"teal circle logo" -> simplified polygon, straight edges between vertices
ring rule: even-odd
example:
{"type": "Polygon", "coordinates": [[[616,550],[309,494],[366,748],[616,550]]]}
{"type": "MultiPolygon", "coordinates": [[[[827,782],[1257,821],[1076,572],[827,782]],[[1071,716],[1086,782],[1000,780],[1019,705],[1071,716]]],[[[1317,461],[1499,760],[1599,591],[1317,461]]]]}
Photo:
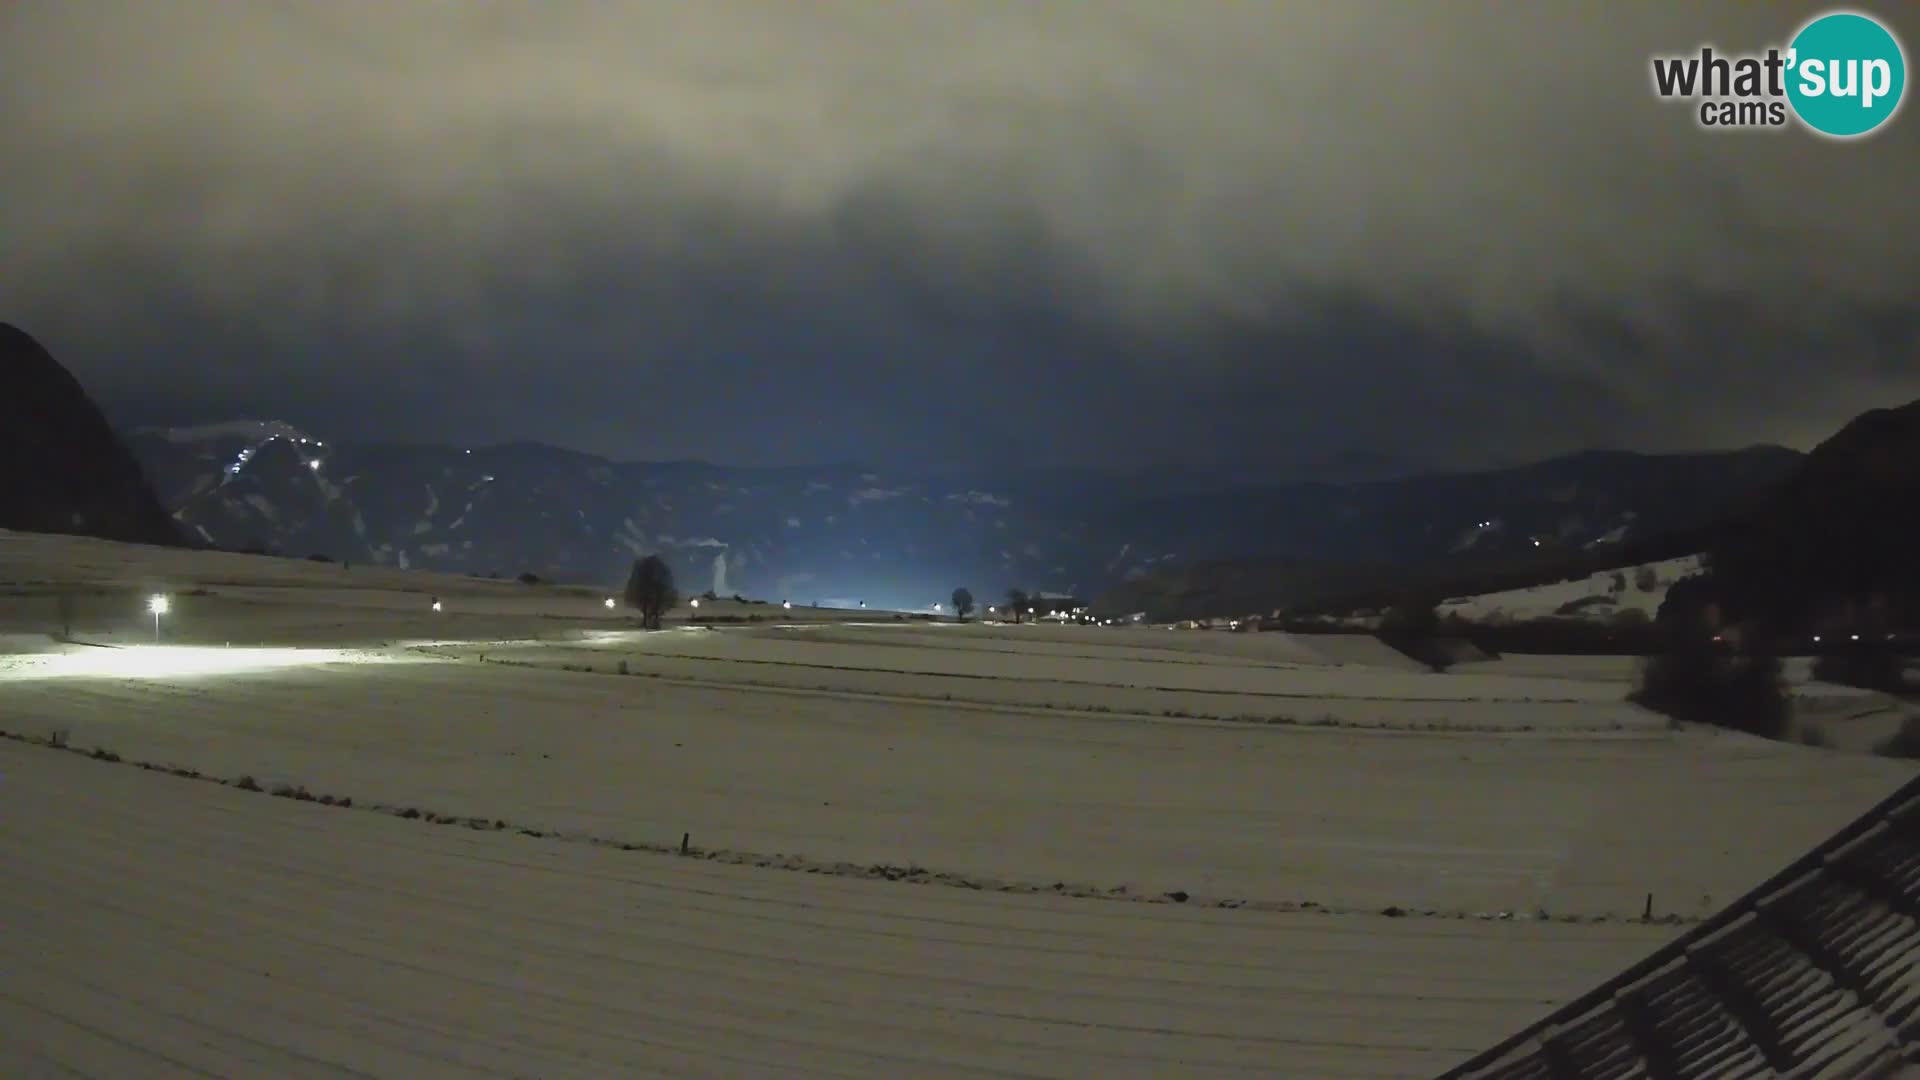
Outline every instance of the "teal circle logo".
{"type": "Polygon", "coordinates": [[[1837,139],[1864,135],[1882,126],[1899,110],[1905,87],[1906,64],[1902,47],[1890,31],[1874,18],[1851,12],[1837,12],[1819,16],[1804,26],[1790,43],[1787,97],[1798,118],[1814,131],[1837,139]]]}

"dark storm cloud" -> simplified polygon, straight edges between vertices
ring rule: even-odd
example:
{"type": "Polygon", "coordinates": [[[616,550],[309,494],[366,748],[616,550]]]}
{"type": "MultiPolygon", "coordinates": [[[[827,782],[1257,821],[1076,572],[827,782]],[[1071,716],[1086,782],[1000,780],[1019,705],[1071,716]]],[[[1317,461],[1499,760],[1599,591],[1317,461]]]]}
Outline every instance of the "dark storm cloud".
{"type": "Polygon", "coordinates": [[[545,439],[627,455],[753,460],[1308,457],[1356,445],[1457,460],[1508,459],[1583,444],[1678,446],[1817,438],[1857,409],[1920,393],[1914,188],[1920,145],[1911,109],[1878,137],[1844,146],[1793,132],[1706,133],[1648,90],[1651,53],[1776,45],[1818,6],[1755,3],[1486,5],[1347,3],[651,0],[622,3],[73,3],[27,0],[0,13],[0,314],[38,332],[122,413],[276,411],[347,433],[545,439]],[[952,433],[954,406],[989,415],[952,433]]]}

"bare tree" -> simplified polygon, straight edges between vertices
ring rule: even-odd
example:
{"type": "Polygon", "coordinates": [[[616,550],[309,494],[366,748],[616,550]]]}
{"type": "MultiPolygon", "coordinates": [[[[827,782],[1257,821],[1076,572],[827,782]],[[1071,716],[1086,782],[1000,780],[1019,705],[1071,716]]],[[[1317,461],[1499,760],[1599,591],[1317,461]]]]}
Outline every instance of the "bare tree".
{"type": "Polygon", "coordinates": [[[1007,602],[1014,615],[1015,624],[1021,623],[1031,604],[1030,598],[1026,591],[1016,588],[1007,590],[1007,602]]]}
{"type": "Polygon", "coordinates": [[[974,609],[975,605],[974,597],[965,586],[954,589],[951,599],[954,608],[960,621],[964,622],[974,609]]]}
{"type": "Polygon", "coordinates": [[[660,629],[664,613],[678,602],[671,569],[658,555],[649,555],[634,562],[626,587],[624,596],[626,604],[640,612],[643,629],[660,629]]]}

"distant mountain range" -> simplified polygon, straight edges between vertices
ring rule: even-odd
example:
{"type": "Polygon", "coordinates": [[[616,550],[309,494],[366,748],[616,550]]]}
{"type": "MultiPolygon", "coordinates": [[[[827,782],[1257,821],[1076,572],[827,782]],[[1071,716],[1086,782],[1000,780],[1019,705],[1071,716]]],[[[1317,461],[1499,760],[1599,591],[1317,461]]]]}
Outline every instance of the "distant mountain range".
{"type": "MultiPolygon", "coordinates": [[[[1675,551],[1802,472],[1803,455],[1775,447],[1680,456],[1591,451],[1516,469],[1392,478],[1406,463],[1351,449],[1269,481],[1258,471],[1179,466],[1128,473],[1051,469],[921,473],[846,465],[763,469],[680,462],[626,463],[533,443],[480,447],[343,443],[278,420],[243,420],[115,435],[74,379],[25,333],[0,323],[0,527],[162,543],[188,543],[401,567],[615,585],[638,554],[661,553],[686,590],[886,608],[927,609],[964,584],[987,604],[1010,588],[1078,596],[1163,617],[1257,611],[1348,591],[1498,572],[1507,587],[1547,579],[1571,563],[1618,564],[1703,550],[1675,551]]],[[[1908,441],[1890,451],[1871,440],[1887,490],[1905,483],[1908,441]]],[[[1823,481],[1794,498],[1817,509],[1823,481]]]]}
{"type": "MultiPolygon", "coordinates": [[[[1093,596],[1171,565],[1223,559],[1287,559],[1307,579],[1328,575],[1327,564],[1403,565],[1591,551],[1706,523],[1732,500],[1781,478],[1801,456],[1778,448],[1674,457],[1590,452],[1520,469],[1386,480],[1257,484],[1248,475],[1194,468],[1164,469],[1133,476],[1057,470],[927,474],[842,466],[754,470],[691,462],[625,463],[537,444],[474,447],[341,444],[278,421],[244,421],[131,433],[127,440],[164,502],[192,537],[209,544],[397,566],[587,582],[618,582],[635,555],[659,552],[685,587],[771,598],[921,609],[941,601],[959,584],[988,599],[1011,587],[1093,596]]],[[[1376,463],[1349,453],[1342,465],[1376,463]]]]}

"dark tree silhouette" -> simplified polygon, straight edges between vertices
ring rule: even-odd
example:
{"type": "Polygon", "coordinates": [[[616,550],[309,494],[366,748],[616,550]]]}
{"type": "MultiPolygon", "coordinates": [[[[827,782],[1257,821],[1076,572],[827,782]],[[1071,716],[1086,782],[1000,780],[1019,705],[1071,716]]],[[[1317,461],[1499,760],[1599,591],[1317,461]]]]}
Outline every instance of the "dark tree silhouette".
{"type": "Polygon", "coordinates": [[[1007,602],[1014,615],[1014,621],[1017,625],[1022,621],[1031,603],[1029,595],[1023,589],[1013,588],[1007,591],[1007,602]]]}
{"type": "Polygon", "coordinates": [[[678,602],[670,567],[657,555],[649,555],[634,562],[626,587],[624,597],[626,604],[640,612],[643,629],[660,629],[664,613],[678,602]]]}
{"type": "Polygon", "coordinates": [[[1756,623],[1745,628],[1744,643],[1737,649],[1715,625],[1711,578],[1696,576],[1675,584],[1656,622],[1664,644],[1660,652],[1643,660],[1638,682],[1628,699],[1678,721],[1718,726],[1770,738],[1784,737],[1792,716],[1783,681],[1782,668],[1766,626],[1756,623]]]}
{"type": "Polygon", "coordinates": [[[1437,640],[1443,628],[1442,621],[1434,604],[1426,599],[1408,598],[1388,609],[1378,629],[1378,636],[1383,642],[1438,671],[1449,670],[1454,660],[1446,646],[1437,640]]]}
{"type": "Polygon", "coordinates": [[[1392,607],[1383,618],[1380,628],[1382,634],[1389,634],[1411,639],[1425,639],[1437,634],[1440,628],[1440,618],[1434,605],[1428,601],[1417,599],[1408,599],[1392,607]]]}
{"type": "Polygon", "coordinates": [[[974,598],[969,590],[963,586],[954,590],[951,597],[952,604],[960,621],[964,622],[974,609],[975,605],[974,598]]]}

